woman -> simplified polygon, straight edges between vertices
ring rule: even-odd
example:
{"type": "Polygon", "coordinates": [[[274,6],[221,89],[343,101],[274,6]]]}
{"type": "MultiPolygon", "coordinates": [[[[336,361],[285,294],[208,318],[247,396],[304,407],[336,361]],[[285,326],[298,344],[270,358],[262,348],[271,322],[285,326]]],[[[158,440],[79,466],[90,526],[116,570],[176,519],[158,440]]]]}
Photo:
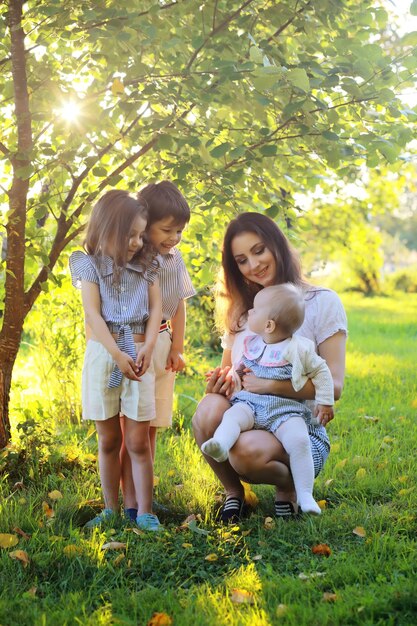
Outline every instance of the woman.
{"type": "MultiPolygon", "coordinates": [[[[333,378],[335,399],[340,398],[344,379],[347,324],[345,312],[338,296],[332,291],[311,286],[302,279],[299,262],[283,233],[270,218],[258,213],[242,213],[230,223],[225,233],[222,256],[224,283],[224,326],[226,331],[222,343],[224,350],[221,366],[212,372],[207,385],[207,394],[200,403],[193,419],[194,435],[199,446],[213,435],[224,413],[231,406],[227,398],[233,391],[228,373],[232,363],[238,363],[242,354],[243,341],[250,331],[246,327],[248,310],[252,308],[255,294],[266,286],[291,282],[302,288],[305,294],[305,321],[296,334],[308,337],[315,343],[317,351],[326,361],[333,378]]],[[[244,493],[241,479],[251,483],[274,485],[276,489],[275,514],[279,517],[294,517],[298,512],[288,456],[280,442],[269,432],[258,430],[243,432],[229,454],[229,460],[219,463],[206,455],[205,458],[225,488],[226,498],[218,517],[224,523],[238,521],[245,512],[244,493]]],[[[250,370],[243,375],[242,388],[254,393],[270,393],[287,397],[313,401],[315,391],[312,382],[308,381],[300,391],[295,392],[290,380],[281,381],[258,378],[250,370]]],[[[321,470],[329,453],[330,445],[324,426],[309,426],[309,433],[316,477],[321,470]]]]}

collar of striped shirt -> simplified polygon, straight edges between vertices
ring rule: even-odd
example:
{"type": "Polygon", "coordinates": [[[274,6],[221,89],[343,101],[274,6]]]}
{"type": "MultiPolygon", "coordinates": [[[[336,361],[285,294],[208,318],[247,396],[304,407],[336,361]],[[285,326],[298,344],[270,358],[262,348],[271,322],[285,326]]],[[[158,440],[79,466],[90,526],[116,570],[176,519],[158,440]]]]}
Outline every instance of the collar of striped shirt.
{"type": "MultiPolygon", "coordinates": [[[[114,266],[112,257],[107,256],[103,256],[102,259],[98,263],[101,275],[106,276],[113,274],[113,266],[114,266]]],[[[126,268],[143,274],[145,270],[144,266],[140,264],[127,263],[126,268]]]]}

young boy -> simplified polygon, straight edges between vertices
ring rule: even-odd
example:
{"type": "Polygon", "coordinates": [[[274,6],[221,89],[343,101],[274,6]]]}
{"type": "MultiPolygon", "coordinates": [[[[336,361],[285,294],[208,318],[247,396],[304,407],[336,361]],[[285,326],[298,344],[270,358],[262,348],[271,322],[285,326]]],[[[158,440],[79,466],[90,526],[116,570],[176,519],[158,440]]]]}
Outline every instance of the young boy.
{"type": "MultiPolygon", "coordinates": [[[[172,411],[175,377],[176,372],[181,371],[185,366],[183,354],[186,316],[185,300],[196,294],[180,252],[176,247],[181,240],[182,232],[190,218],[190,209],[184,197],[175,185],[169,181],[163,181],[155,184],[149,184],[138,193],[138,200],[148,206],[147,237],[159,253],[159,279],[162,301],[162,320],[160,330],[153,354],[153,365],[155,376],[155,403],[156,417],[151,421],[150,438],[153,459],[155,455],[157,428],[168,427],[172,425],[172,411]]],[[[137,505],[130,468],[130,460],[124,448],[122,455],[122,488],[126,516],[135,521],[137,505]]]]}

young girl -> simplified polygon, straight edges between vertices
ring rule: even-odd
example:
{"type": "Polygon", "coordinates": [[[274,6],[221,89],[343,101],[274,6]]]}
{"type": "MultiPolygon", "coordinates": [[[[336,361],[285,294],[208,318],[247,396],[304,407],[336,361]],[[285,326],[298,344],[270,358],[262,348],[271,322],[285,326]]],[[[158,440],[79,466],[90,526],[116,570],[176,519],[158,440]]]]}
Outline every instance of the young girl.
{"type": "Polygon", "coordinates": [[[155,531],[161,527],[157,516],[152,514],[153,471],[149,435],[150,420],[154,418],[153,378],[148,369],[151,365],[152,352],[157,338],[161,317],[161,302],[158,282],[156,276],[157,265],[143,241],[147,220],[146,208],[123,190],[113,190],[104,194],[93,208],[84,245],[87,254],[80,251],[73,253],[69,259],[73,285],[81,288],[86,325],[90,330],[84,362],[82,381],[83,418],[95,420],[98,436],[100,475],[105,505],[104,510],[86,525],[90,527],[98,526],[117,513],[120,476],[119,456],[122,439],[119,412],[125,416],[125,441],[132,463],[133,480],[139,505],[136,523],[141,529],[155,531]],[[144,408],[149,407],[149,413],[144,417],[144,408]]]}
{"type": "Polygon", "coordinates": [[[304,513],[320,514],[320,508],[313,498],[314,470],[307,425],[312,423],[312,413],[303,401],[269,394],[258,394],[242,389],[238,373],[250,370],[261,378],[276,380],[286,380],[290,378],[295,391],[301,390],[308,378],[312,380],[315,390],[317,422],[324,425],[333,418],[333,407],[334,397],[332,376],[326,362],[316,353],[313,342],[304,337],[292,335],[304,321],[305,306],[302,292],[289,282],[278,285],[266,287],[255,296],[253,307],[248,313],[248,328],[253,334],[245,337],[242,362],[231,370],[235,381],[235,391],[231,399],[232,407],[225,412],[221,423],[212,437],[201,446],[201,450],[219,462],[227,461],[230,450],[243,432],[254,428],[268,430],[282,443],[288,454],[298,502],[304,513]]]}

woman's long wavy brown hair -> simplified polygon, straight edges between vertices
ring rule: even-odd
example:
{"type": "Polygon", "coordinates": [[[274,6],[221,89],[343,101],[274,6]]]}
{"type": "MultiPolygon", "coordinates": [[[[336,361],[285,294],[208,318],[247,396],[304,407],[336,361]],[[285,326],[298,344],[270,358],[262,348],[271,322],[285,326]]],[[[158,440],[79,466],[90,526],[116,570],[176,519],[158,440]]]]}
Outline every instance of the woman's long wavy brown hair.
{"type": "Polygon", "coordinates": [[[271,251],[276,262],[276,284],[287,282],[306,288],[307,284],[302,278],[300,262],[296,253],[290,245],[286,237],[273,220],[262,214],[254,212],[245,212],[233,219],[228,226],[224,237],[222,253],[222,261],[223,277],[217,291],[217,320],[221,329],[234,333],[239,331],[245,322],[248,310],[252,308],[255,295],[261,290],[262,286],[247,280],[241,272],[232,252],[232,241],[238,235],[249,232],[258,235],[267,248],[271,251]]]}

